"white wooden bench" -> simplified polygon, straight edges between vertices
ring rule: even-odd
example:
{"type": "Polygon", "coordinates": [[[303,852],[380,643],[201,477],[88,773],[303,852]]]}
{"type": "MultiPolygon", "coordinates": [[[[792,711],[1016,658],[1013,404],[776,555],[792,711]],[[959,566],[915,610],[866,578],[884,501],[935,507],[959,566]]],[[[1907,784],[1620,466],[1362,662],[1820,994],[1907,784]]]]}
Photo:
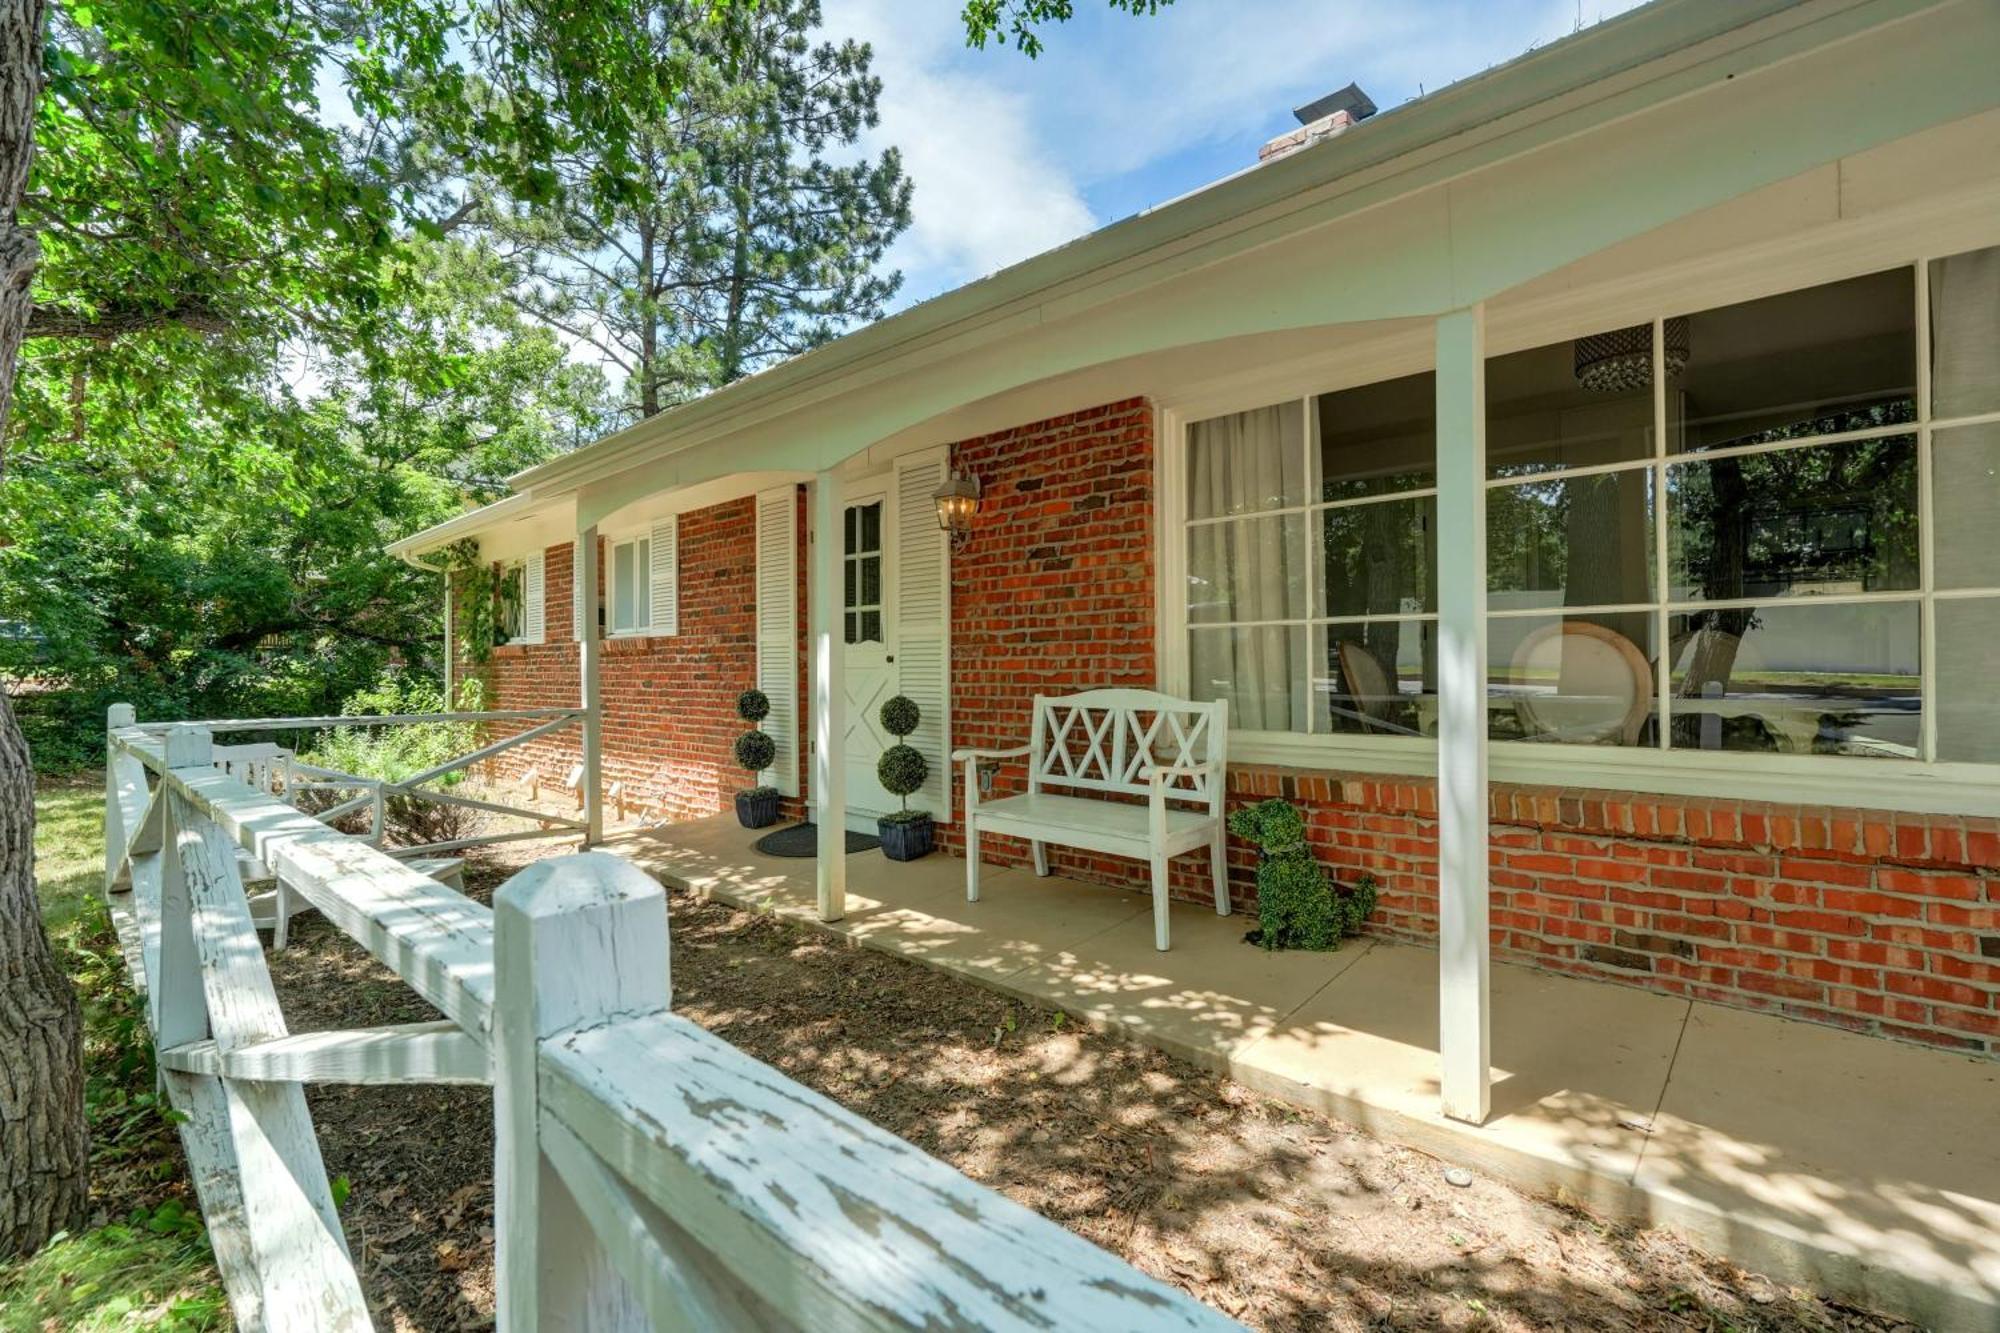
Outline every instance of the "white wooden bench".
{"type": "Polygon", "coordinates": [[[979,836],[985,832],[1029,839],[1036,875],[1048,875],[1047,844],[1138,858],[1150,862],[1156,949],[1169,949],[1168,870],[1172,856],[1207,848],[1218,914],[1229,915],[1224,818],[1227,736],[1227,702],[1195,703],[1147,690],[1101,689],[1065,696],[1036,696],[1029,744],[1003,749],[958,749],[952,759],[964,764],[967,900],[979,901],[979,836]],[[984,802],[979,797],[979,762],[1027,758],[1028,791],[984,802]],[[1049,788],[1143,797],[1144,804],[1053,791],[1049,788]]]}

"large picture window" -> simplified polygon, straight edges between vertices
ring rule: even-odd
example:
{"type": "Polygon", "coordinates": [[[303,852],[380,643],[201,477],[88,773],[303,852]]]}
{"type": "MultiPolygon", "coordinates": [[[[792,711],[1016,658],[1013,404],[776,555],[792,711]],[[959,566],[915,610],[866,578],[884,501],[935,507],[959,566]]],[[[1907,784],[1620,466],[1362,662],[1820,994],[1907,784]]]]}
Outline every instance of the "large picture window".
{"type": "Polygon", "coordinates": [[[1196,423],[1189,431],[1186,459],[1188,661],[1195,697],[1230,700],[1232,725],[1254,731],[1416,731],[1413,698],[1435,690],[1435,388],[1428,373],[1196,423]]]}
{"type": "MultiPolygon", "coordinates": [[[[2000,248],[1933,261],[1714,309],[1661,312],[1656,320],[1490,358],[1487,369],[1488,729],[1494,741],[2000,763],[2000,444],[2000,248]]],[[[1431,736],[1437,718],[1434,383],[1426,373],[1191,423],[1185,441],[1186,660],[1192,697],[1230,700],[1234,724],[1249,731],[1431,736]]]]}

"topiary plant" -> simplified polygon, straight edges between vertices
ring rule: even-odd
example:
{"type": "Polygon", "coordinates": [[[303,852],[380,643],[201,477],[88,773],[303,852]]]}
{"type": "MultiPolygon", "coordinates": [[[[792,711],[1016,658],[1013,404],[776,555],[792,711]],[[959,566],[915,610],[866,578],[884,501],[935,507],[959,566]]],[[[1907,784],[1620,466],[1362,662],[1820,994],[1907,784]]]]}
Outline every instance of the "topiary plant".
{"type": "Polygon", "coordinates": [[[902,810],[890,819],[901,822],[930,818],[928,811],[910,811],[907,796],[920,790],[928,775],[927,763],[920,751],[900,740],[915,730],[921,718],[919,705],[905,696],[898,695],[886,701],[878,712],[878,720],[884,729],[900,741],[886,750],[878,762],[877,777],[883,788],[901,800],[902,810]]]}
{"type": "MultiPolygon", "coordinates": [[[[772,793],[773,789],[762,783],[759,776],[775,762],[777,748],[774,740],[759,728],[740,734],[733,747],[737,763],[752,774],[754,786],[745,795],[758,796],[772,793]]],[[[770,700],[761,690],[751,689],[739,694],[737,706],[739,717],[755,726],[770,714],[770,700]]]]}
{"type": "Polygon", "coordinates": [[[1326,950],[1336,947],[1343,935],[1355,934],[1375,905],[1374,881],[1366,875],[1347,896],[1336,891],[1306,843],[1304,818],[1296,806],[1276,797],[1232,812],[1227,822],[1231,833],[1257,845],[1261,854],[1257,874],[1260,926],[1249,938],[1268,950],[1284,948],[1326,950]]]}

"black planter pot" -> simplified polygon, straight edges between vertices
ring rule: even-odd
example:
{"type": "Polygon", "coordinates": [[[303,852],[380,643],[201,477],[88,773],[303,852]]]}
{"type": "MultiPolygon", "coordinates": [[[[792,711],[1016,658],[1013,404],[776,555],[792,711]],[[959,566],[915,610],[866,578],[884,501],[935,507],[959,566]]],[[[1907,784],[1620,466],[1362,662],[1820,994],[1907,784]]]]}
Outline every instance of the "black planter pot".
{"type": "Polygon", "coordinates": [[[776,790],[762,792],[738,792],[735,797],[736,813],[742,826],[750,830],[769,826],[779,821],[781,795],[776,790]]]}
{"type": "Polygon", "coordinates": [[[878,831],[885,857],[893,861],[910,861],[928,854],[934,846],[934,825],[930,817],[926,816],[915,820],[903,821],[878,820],[878,831]]]}

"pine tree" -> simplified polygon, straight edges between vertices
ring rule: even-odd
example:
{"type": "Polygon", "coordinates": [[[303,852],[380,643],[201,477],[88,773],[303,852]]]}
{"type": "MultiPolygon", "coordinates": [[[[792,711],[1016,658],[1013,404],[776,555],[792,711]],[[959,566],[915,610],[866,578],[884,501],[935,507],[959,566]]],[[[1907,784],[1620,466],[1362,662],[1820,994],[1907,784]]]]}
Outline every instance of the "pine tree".
{"type": "Polygon", "coordinates": [[[680,94],[645,124],[638,156],[643,183],[635,190],[610,186],[588,151],[561,160],[562,201],[554,207],[488,205],[523,270],[523,306],[602,355],[627,374],[627,411],[640,418],[827,340],[849,327],[879,316],[901,279],[879,268],[888,245],[908,225],[911,188],[893,147],[874,157],[848,152],[876,121],[880,85],[866,44],[813,40],[821,18],[819,0],[778,0],[730,9],[710,24],[688,24],[681,3],[653,4],[647,20],[656,59],[678,69],[680,94]]]}

